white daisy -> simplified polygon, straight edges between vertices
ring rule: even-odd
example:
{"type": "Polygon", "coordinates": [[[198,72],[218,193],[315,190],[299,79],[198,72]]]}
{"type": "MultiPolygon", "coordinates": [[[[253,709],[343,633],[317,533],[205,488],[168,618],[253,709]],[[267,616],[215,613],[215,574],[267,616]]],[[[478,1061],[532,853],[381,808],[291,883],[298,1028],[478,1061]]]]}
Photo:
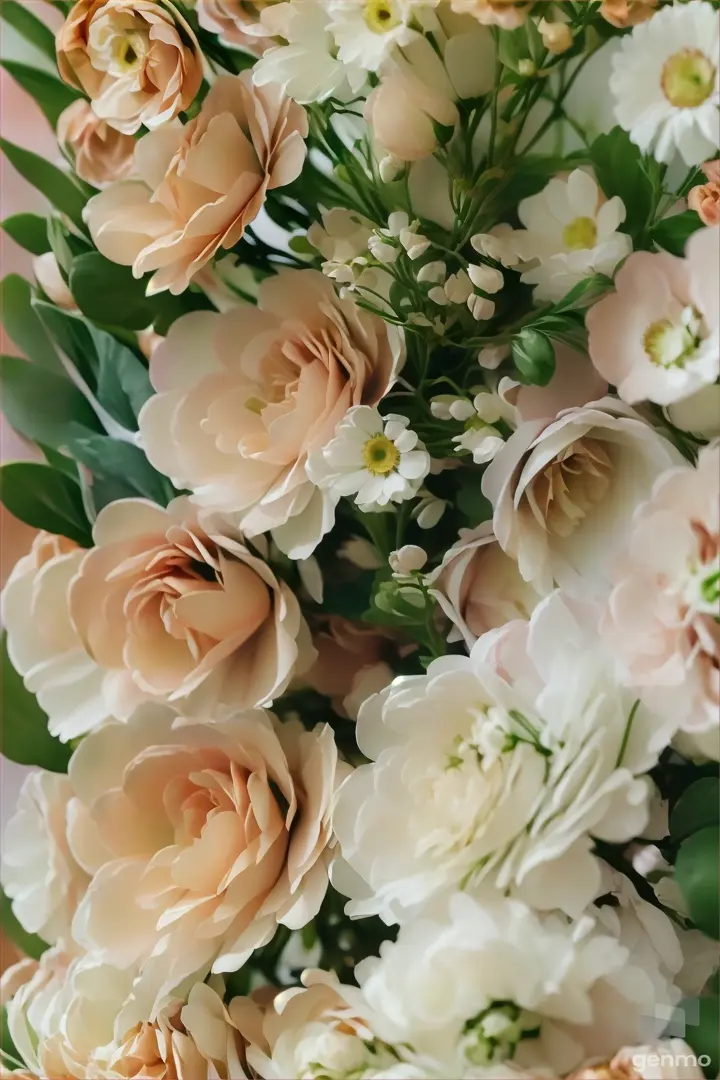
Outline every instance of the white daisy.
{"type": "Polygon", "coordinates": [[[513,231],[507,238],[521,262],[527,264],[521,280],[535,286],[534,294],[535,300],[552,302],[562,299],[575,284],[596,272],[610,275],[621,260],[631,253],[632,245],[629,235],[616,231],[625,218],[625,206],[617,195],[605,202],[595,178],[578,168],[567,179],[553,178],[541,192],[519,202],[518,214],[525,229],[513,231]]]}
{"type": "Polygon", "coordinates": [[[329,28],[338,47],[338,58],[344,63],[358,66],[364,70],[376,72],[395,47],[407,45],[418,34],[407,26],[412,16],[412,5],[406,0],[331,0],[327,8],[330,18],[329,28]]]}
{"type": "Polygon", "coordinates": [[[354,495],[356,504],[364,511],[378,509],[392,503],[398,503],[414,497],[430,469],[430,457],[416,434],[408,426],[408,420],[403,416],[391,414],[383,418],[375,408],[367,406],[352,407],[338,426],[335,437],[321,450],[310,456],[307,467],[309,477],[318,486],[329,491],[337,498],[354,495]]]}
{"type": "Polygon", "coordinates": [[[615,118],[644,152],[651,152],[659,161],[669,162],[678,150],[687,165],[698,164],[715,155],[720,141],[720,85],[718,79],[718,59],[720,52],[718,13],[705,0],[691,0],[687,3],[663,7],[648,21],[635,27],[614,56],[610,87],[615,99],[615,118]]]}

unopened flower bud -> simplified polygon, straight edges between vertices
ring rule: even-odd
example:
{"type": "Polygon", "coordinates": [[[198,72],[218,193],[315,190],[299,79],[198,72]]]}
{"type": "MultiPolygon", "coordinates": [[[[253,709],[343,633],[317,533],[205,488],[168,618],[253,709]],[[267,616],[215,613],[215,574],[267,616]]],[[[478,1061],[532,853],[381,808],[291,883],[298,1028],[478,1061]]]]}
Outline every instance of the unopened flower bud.
{"type": "Polygon", "coordinates": [[[417,274],[417,281],[420,283],[439,283],[445,281],[446,271],[446,264],[442,261],[432,261],[421,267],[417,274]]]}
{"type": "Polygon", "coordinates": [[[405,545],[398,550],[391,552],[389,556],[389,565],[394,574],[400,576],[408,576],[414,572],[421,570],[427,561],[427,553],[420,547],[416,545],[405,545]]]}
{"type": "Polygon", "coordinates": [[[485,346],[479,351],[478,358],[479,365],[486,370],[495,370],[509,354],[509,347],[506,345],[498,345],[494,346],[485,346]]]}
{"type": "Polygon", "coordinates": [[[491,319],[495,311],[495,306],[494,302],[486,298],[473,293],[467,300],[467,305],[474,319],[481,321],[491,319]]]}
{"type": "Polygon", "coordinates": [[[472,284],[467,274],[463,269],[449,276],[444,287],[445,293],[449,301],[456,304],[462,304],[467,302],[472,293],[472,284]]]}
{"type": "Polygon", "coordinates": [[[393,264],[397,259],[400,251],[393,245],[387,242],[384,237],[375,234],[368,239],[368,248],[372,255],[380,262],[384,264],[393,264]]]}
{"type": "Polygon", "coordinates": [[[405,249],[410,259],[413,260],[419,257],[427,251],[430,246],[430,241],[425,237],[416,233],[407,227],[401,231],[399,235],[400,242],[405,249]]]}
{"type": "Polygon", "coordinates": [[[538,23],[538,27],[545,47],[552,53],[557,55],[565,52],[572,46],[573,40],[571,29],[567,23],[561,22],[550,22],[541,17],[538,23]]]}
{"type": "Polygon", "coordinates": [[[470,264],[468,267],[468,274],[473,284],[478,288],[487,293],[494,294],[502,289],[504,282],[504,277],[501,271],[495,268],[485,265],[470,264]]]}
{"type": "Polygon", "coordinates": [[[388,154],[379,162],[379,173],[381,180],[385,183],[389,183],[396,179],[404,167],[404,162],[396,158],[392,155],[388,154]]]}
{"type": "Polygon", "coordinates": [[[431,301],[440,306],[446,306],[448,303],[448,298],[443,287],[437,285],[429,290],[428,297],[431,301]]]}

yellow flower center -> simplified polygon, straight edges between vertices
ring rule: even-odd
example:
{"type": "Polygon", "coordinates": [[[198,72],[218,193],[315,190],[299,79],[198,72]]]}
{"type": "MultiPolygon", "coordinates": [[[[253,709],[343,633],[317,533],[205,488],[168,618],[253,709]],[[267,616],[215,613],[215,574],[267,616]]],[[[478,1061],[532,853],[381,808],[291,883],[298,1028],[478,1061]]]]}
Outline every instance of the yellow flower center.
{"type": "Polygon", "coordinates": [[[579,216],[572,221],[564,228],[562,236],[564,245],[571,251],[582,250],[594,248],[597,240],[597,229],[594,219],[584,216],[579,216]]]}
{"type": "Polygon", "coordinates": [[[364,18],[369,29],[375,33],[384,33],[396,27],[401,22],[394,12],[392,0],[366,0],[364,7],[364,18]]]}
{"type": "Polygon", "coordinates": [[[245,408],[256,415],[260,415],[268,403],[257,396],[252,396],[245,400],[245,408]]]}
{"type": "Polygon", "coordinates": [[[686,325],[675,323],[668,319],[662,319],[654,322],[648,326],[643,337],[644,350],[652,363],[665,368],[676,367],[682,367],[686,361],[696,349],[697,343],[690,328],[686,325]]]}
{"type": "Polygon", "coordinates": [[[368,471],[374,475],[385,475],[393,471],[400,461],[400,454],[393,442],[383,434],[378,434],[369,439],[363,446],[363,460],[368,471]]]}
{"type": "Polygon", "coordinates": [[[127,72],[133,70],[141,61],[142,47],[135,34],[118,35],[114,45],[114,51],[115,61],[121,69],[127,72]]]}
{"type": "Polygon", "coordinates": [[[677,108],[694,108],[702,104],[712,93],[717,68],[701,50],[685,48],[672,55],[663,66],[661,78],[661,86],[668,101],[677,108]]]}

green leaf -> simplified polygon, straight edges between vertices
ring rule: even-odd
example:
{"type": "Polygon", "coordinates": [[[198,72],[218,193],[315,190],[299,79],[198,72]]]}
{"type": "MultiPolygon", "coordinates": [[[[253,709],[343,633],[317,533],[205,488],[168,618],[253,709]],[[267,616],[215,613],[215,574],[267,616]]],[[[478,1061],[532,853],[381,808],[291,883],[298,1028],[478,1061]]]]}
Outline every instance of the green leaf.
{"type": "Polygon", "coordinates": [[[65,474],[44,464],[29,462],[14,462],[0,466],[0,502],[18,519],[38,529],[44,529],[52,533],[65,536],[83,546],[89,547],[92,543],[91,533],[84,509],[79,485],[65,474]]]}
{"type": "Polygon", "coordinates": [[[30,213],[20,213],[7,218],[1,223],[4,231],[22,248],[37,256],[50,251],[51,247],[47,234],[47,220],[42,216],[30,213]]]}
{"type": "Polygon", "coordinates": [[[60,115],[66,108],[82,95],[63,82],[59,77],[25,64],[10,60],[2,60],[0,64],[17,83],[30,95],[40,108],[52,127],[56,126],[60,115]]]}
{"type": "Polygon", "coordinates": [[[529,50],[527,36],[523,28],[518,28],[513,30],[499,30],[499,44],[498,55],[501,62],[504,66],[517,73],[520,67],[520,60],[529,58],[529,50]]]}
{"type": "Polygon", "coordinates": [[[655,224],[651,232],[651,238],[657,246],[677,256],[683,256],[687,241],[693,233],[704,227],[696,212],[690,210],[667,218],[655,224]]]}
{"type": "Polygon", "coordinates": [[[547,336],[543,333],[530,327],[524,327],[512,341],[511,350],[512,359],[519,374],[524,382],[531,384],[544,386],[549,383],[555,371],[555,355],[553,345],[547,336]]]}
{"type": "Polygon", "coordinates": [[[89,189],[81,188],[71,177],[44,158],[32,152],[0,138],[0,147],[8,160],[21,176],[40,192],[61,212],[67,215],[78,228],[84,230],[82,211],[87,201],[89,189]]]}
{"type": "Polygon", "coordinates": [[[12,274],[4,278],[0,284],[0,316],[7,334],[21,351],[31,360],[46,369],[58,373],[64,373],[63,364],[38,316],[32,307],[32,290],[30,284],[18,275],[12,274]]]}
{"type": "Polygon", "coordinates": [[[97,380],[98,358],[93,336],[96,330],[81,317],[68,312],[44,301],[36,299],[32,305],[34,311],[40,318],[46,329],[92,391],[96,389],[97,380]]]}
{"type": "Polygon", "coordinates": [[[12,0],[1,0],[0,5],[0,17],[10,25],[28,42],[51,61],[54,67],[56,62],[55,36],[50,28],[38,18],[25,6],[12,0]]]}
{"type": "Polygon", "coordinates": [[[19,357],[1,356],[0,361],[0,387],[2,391],[3,411],[12,428],[21,435],[32,442],[45,444],[54,449],[66,446],[72,434],[77,434],[76,425],[93,432],[102,430],[102,426],[84,395],[68,378],[53,374],[19,357]]]}
{"type": "Polygon", "coordinates": [[[71,755],[71,748],[49,734],[47,723],[47,716],[38,704],[34,695],[26,688],[22,678],[12,665],[7,646],[7,635],[3,632],[0,642],[0,668],[1,674],[3,722],[0,732],[0,749],[3,755],[11,760],[24,765],[35,765],[52,772],[65,772],[71,755]]]}
{"type": "Polygon", "coordinates": [[[674,806],[670,816],[670,834],[674,842],[679,843],[703,829],[720,823],[720,778],[712,776],[699,779],[684,791],[674,806]]]}
{"type": "MultiPolygon", "coordinates": [[[[49,946],[39,937],[26,931],[18,921],[12,909],[11,902],[4,890],[0,889],[0,924],[6,938],[16,945],[21,952],[32,959],[38,960],[49,946]]],[[[6,1035],[3,1030],[3,1041],[6,1035]]]]}
{"type": "Polygon", "coordinates": [[[714,995],[695,999],[685,999],[680,1003],[679,1010],[683,1015],[682,1021],[678,1026],[678,1035],[683,1038],[699,1058],[703,1058],[702,1067],[706,1077],[711,1078],[717,1077],[720,1066],[720,998],[714,995]]]}
{"type": "Polygon", "coordinates": [[[107,333],[94,328],[94,336],[98,347],[99,369],[97,400],[118,423],[130,430],[137,430],[137,419],[143,405],[153,393],[147,369],[134,353],[107,333]]]}
{"type": "Polygon", "coordinates": [[[156,316],[159,306],[155,299],[146,297],[146,281],[135,279],[130,268],[110,262],[97,252],[90,252],[73,259],[70,273],[69,286],[76,303],[84,315],[96,322],[112,326],[116,325],[135,331],[149,327],[156,316]]]}
{"type": "Polygon", "coordinates": [[[492,505],[482,492],[482,483],[484,470],[470,466],[458,471],[458,488],[455,501],[457,508],[472,529],[481,523],[492,518],[493,512],[492,505]]]}
{"type": "Polygon", "coordinates": [[[598,182],[607,198],[618,195],[625,205],[626,217],[624,228],[634,236],[645,229],[652,215],[656,194],[660,190],[661,167],[649,159],[644,159],[639,149],[633,144],[625,131],[616,126],[609,133],[601,135],[594,141],[590,149],[590,156],[598,182]]]}
{"type": "Polygon", "coordinates": [[[592,305],[603,295],[613,287],[612,279],[605,275],[597,273],[577,283],[566,295],[561,301],[554,305],[553,310],[558,313],[584,309],[592,305]]]}
{"type": "Polygon", "coordinates": [[[675,876],[687,905],[691,917],[696,926],[713,939],[720,939],[720,904],[719,900],[720,882],[719,854],[720,850],[720,826],[715,825],[696,832],[683,842],[678,853],[675,866],[675,876]]]}
{"type": "MultiPolygon", "coordinates": [[[[93,476],[105,481],[116,481],[114,498],[143,496],[165,507],[175,494],[168,480],[152,467],[141,450],[133,444],[117,440],[107,436],[98,435],[73,439],[69,448],[75,458],[89,469],[93,476]],[[118,493],[124,489],[124,496],[118,493]]],[[[101,509],[95,502],[96,509],[101,509]]]]}

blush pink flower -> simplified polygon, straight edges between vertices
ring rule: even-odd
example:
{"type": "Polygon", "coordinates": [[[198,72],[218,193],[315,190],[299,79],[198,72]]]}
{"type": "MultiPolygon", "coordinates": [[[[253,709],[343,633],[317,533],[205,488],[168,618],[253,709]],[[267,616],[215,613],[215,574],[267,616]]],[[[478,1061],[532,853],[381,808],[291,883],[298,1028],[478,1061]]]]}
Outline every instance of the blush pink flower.
{"type": "Polygon", "coordinates": [[[172,716],[167,709],[154,706],[142,708],[127,724],[110,724],[82,741],[70,763],[69,776],[78,799],[70,839],[75,855],[94,875],[73,921],[73,937],[99,961],[123,969],[139,967],[132,994],[138,1015],[152,1018],[159,1004],[189,976],[237,970],[255,949],[271,941],[278,924],[299,929],[317,914],[327,887],[334,842],[330,817],[336,789],[350,769],[339,761],[332,731],[326,724],[306,731],[298,721],[281,723],[263,710],[231,713],[200,724],[172,716]]]}
{"type": "Polygon", "coordinates": [[[603,377],[616,386],[620,398],[630,404],[646,400],[662,405],[669,405],[691,395],[702,387],[714,383],[720,374],[720,229],[702,229],[689,239],[684,260],[665,253],[635,252],[629,258],[615,278],[615,292],[603,298],[587,312],[586,321],[589,332],[589,352],[594,365],[603,377]]]}
{"type": "Polygon", "coordinates": [[[80,178],[99,188],[113,181],[124,179],[131,174],[134,163],[135,140],[133,136],[119,131],[97,116],[88,102],[83,99],[77,99],[60,114],[57,125],[57,141],[73,155],[75,171],[80,178]]]}
{"type": "Polygon", "coordinates": [[[330,281],[316,270],[284,271],[260,284],[257,307],[242,306],[224,314],[192,313],[174,322],[165,341],[153,353],[149,374],[158,393],[146,402],[139,419],[145,452],[156,468],[193,491],[193,503],[236,516],[245,535],[252,537],[271,529],[278,546],[293,558],[307,558],[334,521],[334,502],[310,480],[306,468],[308,452],[326,445],[351,406],[376,404],[390,388],[404,356],[403,339],[396,329],[358,307],[351,297],[338,298],[330,281]]]}
{"type": "Polygon", "coordinates": [[[451,7],[454,12],[471,15],[483,24],[500,26],[504,29],[511,30],[520,26],[526,17],[527,5],[511,0],[451,0],[451,7]]]}
{"type": "Polygon", "coordinates": [[[686,734],[686,745],[719,760],[720,672],[720,445],[702,449],[696,469],[686,464],[664,473],[657,481],[649,498],[636,510],[626,554],[619,562],[603,623],[603,631],[614,648],[628,684],[637,688],[643,700],[660,715],[675,717],[680,730],[686,734]]]}
{"type": "Polygon", "coordinates": [[[261,210],[268,190],[286,185],[298,176],[306,154],[304,139],[308,131],[306,111],[275,86],[256,88],[249,74],[217,77],[197,116],[186,125],[173,124],[147,134],[136,144],[135,169],[140,179],[115,183],[89,201],[83,213],[98,250],[113,262],[133,267],[135,277],[154,272],[147,290],[150,294],[168,289],[176,294],[185,290],[193,276],[221,249],[232,249],[261,210]]]}
{"type": "Polygon", "coordinates": [[[688,206],[697,213],[703,223],[710,227],[720,224],[720,158],[706,163],[700,167],[705,174],[708,182],[704,184],[693,187],[688,194],[688,206]]]}
{"type": "Polygon", "coordinates": [[[217,0],[197,0],[196,9],[200,25],[207,30],[218,35],[221,41],[231,47],[241,48],[260,57],[266,49],[275,44],[273,37],[269,35],[261,20],[262,11],[278,0],[217,0]]]}

